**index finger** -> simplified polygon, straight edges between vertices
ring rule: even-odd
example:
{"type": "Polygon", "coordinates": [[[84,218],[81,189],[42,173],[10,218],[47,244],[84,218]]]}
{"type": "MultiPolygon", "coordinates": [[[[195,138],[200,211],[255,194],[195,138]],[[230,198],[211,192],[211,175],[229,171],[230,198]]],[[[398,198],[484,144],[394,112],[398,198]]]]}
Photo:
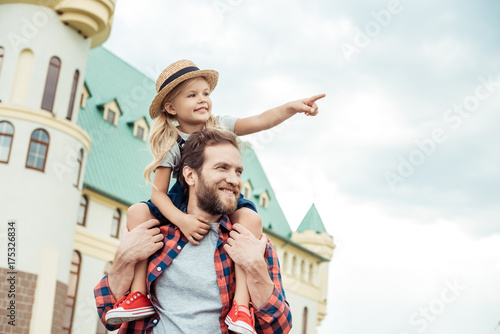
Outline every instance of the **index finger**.
{"type": "Polygon", "coordinates": [[[146,229],[149,229],[160,224],[160,222],[156,219],[150,219],[143,223],[138,226],[138,227],[142,227],[146,229]]]}
{"type": "Polygon", "coordinates": [[[236,231],[241,234],[246,233],[251,233],[246,227],[241,224],[237,223],[232,225],[233,230],[237,230],[236,231]]]}
{"type": "Polygon", "coordinates": [[[320,95],[315,95],[307,99],[306,100],[308,104],[311,104],[322,98],[323,98],[327,95],[325,94],[318,94],[320,95]]]}

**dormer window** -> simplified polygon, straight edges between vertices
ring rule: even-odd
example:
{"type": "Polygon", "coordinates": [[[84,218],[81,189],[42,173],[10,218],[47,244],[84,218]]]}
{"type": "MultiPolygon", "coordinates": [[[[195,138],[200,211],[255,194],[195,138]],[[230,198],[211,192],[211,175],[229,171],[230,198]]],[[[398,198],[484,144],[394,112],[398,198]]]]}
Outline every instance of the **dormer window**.
{"type": "Polygon", "coordinates": [[[250,198],[252,191],[252,187],[249,181],[246,181],[243,185],[241,191],[242,195],[247,199],[251,199],[250,198]]]}
{"type": "Polygon", "coordinates": [[[118,124],[118,120],[119,118],[122,114],[118,105],[115,100],[112,100],[102,106],[104,110],[103,114],[103,118],[110,123],[116,126],[118,124]]]}
{"type": "Polygon", "coordinates": [[[145,119],[143,118],[142,118],[134,122],[134,124],[133,135],[137,138],[143,141],[146,141],[149,128],[147,123],[145,119]]]}
{"type": "Polygon", "coordinates": [[[91,95],[86,85],[84,83],[82,91],[80,104],[81,108],[85,108],[86,106],[87,99],[91,97],[91,95]]]}
{"type": "Polygon", "coordinates": [[[260,194],[259,199],[259,205],[267,210],[269,201],[269,196],[267,191],[264,191],[264,192],[260,194]]]}
{"type": "Polygon", "coordinates": [[[115,123],[116,114],[115,111],[111,110],[107,110],[107,114],[106,117],[105,117],[108,122],[112,124],[116,124],[115,123]]]}

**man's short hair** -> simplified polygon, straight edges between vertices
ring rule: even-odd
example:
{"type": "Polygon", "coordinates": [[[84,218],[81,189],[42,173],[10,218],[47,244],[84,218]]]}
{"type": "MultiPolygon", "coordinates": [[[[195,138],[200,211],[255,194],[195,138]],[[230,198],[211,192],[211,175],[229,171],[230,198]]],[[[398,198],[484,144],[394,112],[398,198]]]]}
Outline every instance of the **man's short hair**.
{"type": "Polygon", "coordinates": [[[177,169],[178,181],[186,193],[188,193],[189,187],[186,182],[182,171],[185,166],[192,168],[199,176],[206,158],[205,160],[205,147],[214,146],[222,144],[228,144],[232,145],[240,151],[239,141],[236,135],[232,132],[215,129],[204,129],[191,135],[185,143],[182,149],[182,154],[181,159],[176,168],[177,169]]]}

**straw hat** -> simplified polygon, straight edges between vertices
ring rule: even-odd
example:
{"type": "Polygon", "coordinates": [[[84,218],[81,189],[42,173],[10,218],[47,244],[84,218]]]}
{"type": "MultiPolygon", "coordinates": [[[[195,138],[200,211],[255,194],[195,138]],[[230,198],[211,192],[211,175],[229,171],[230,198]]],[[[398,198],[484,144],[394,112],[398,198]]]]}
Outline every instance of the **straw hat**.
{"type": "Polygon", "coordinates": [[[162,103],[167,94],[179,84],[186,80],[197,77],[202,77],[207,81],[211,92],[216,87],[218,79],[218,72],[211,70],[200,70],[192,61],[186,60],[180,60],[168,66],[159,76],[156,82],[156,89],[157,93],[151,104],[149,111],[152,119],[158,116],[163,110],[162,103]]]}

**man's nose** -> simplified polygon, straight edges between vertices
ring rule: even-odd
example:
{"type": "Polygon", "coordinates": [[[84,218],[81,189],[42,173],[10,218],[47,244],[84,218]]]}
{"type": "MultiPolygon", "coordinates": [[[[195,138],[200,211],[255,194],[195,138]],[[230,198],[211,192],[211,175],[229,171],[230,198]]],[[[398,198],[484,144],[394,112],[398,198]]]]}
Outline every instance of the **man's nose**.
{"type": "Polygon", "coordinates": [[[226,182],[232,185],[236,186],[240,183],[240,179],[236,172],[229,172],[227,176],[226,177],[226,182]]]}

